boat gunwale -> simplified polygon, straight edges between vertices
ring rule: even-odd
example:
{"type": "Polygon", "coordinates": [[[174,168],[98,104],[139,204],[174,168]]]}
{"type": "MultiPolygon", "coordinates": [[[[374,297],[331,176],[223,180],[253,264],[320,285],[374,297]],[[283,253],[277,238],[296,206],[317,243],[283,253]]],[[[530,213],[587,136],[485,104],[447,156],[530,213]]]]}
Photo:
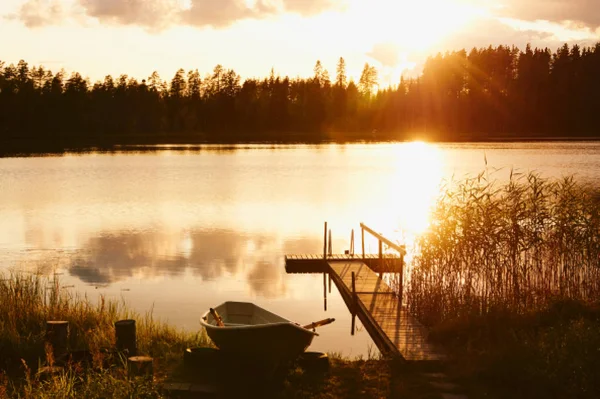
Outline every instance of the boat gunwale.
{"type": "MultiPolygon", "coordinates": [[[[200,323],[204,328],[214,330],[242,330],[261,329],[274,327],[281,326],[291,326],[303,332],[312,334],[314,336],[319,336],[319,334],[314,331],[305,328],[300,325],[289,320],[271,323],[255,324],[228,326],[226,325],[223,327],[211,324],[206,321],[209,314],[210,314],[210,309],[204,313],[200,319],[200,323]]],[[[224,303],[218,306],[218,307],[223,305],[227,303],[227,302],[224,303]]],[[[261,308],[254,304],[251,305],[261,308]]]]}

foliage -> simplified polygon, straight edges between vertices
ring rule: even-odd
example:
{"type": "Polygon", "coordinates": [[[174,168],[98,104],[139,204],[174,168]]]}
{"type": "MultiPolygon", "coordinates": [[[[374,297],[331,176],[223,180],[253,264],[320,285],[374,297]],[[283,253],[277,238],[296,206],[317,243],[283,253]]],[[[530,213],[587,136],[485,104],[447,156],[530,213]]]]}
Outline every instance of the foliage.
{"type": "Polygon", "coordinates": [[[78,73],[52,72],[42,67],[31,67],[23,60],[15,66],[0,62],[0,141],[30,140],[52,142],[107,144],[138,143],[180,140],[189,142],[272,141],[294,141],[410,139],[417,133],[433,139],[453,141],[460,140],[516,139],[537,137],[597,137],[599,123],[594,110],[600,99],[600,43],[594,47],[586,48],[564,46],[553,53],[548,49],[532,49],[529,45],[524,51],[504,46],[456,51],[428,58],[420,77],[400,80],[399,84],[379,89],[376,69],[366,64],[358,84],[347,78],[344,58],[339,59],[334,85],[320,62],[316,62],[313,78],[277,77],[273,70],[268,78],[242,80],[236,72],[219,65],[203,77],[197,70],[186,72],[180,68],[168,84],[156,72],[140,82],[126,75],[115,78],[111,76],[93,84],[78,73]]]}

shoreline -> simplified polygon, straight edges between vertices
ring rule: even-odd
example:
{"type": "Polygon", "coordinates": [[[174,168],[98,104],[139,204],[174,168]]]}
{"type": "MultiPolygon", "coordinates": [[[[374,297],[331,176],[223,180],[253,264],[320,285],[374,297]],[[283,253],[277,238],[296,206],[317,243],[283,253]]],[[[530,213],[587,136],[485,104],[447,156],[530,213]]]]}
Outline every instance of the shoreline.
{"type": "Polygon", "coordinates": [[[243,149],[245,145],[249,148],[257,146],[277,147],[296,146],[351,145],[368,145],[409,143],[416,141],[423,141],[430,144],[450,145],[473,144],[504,144],[537,143],[600,143],[600,137],[541,137],[499,138],[473,141],[465,140],[444,141],[412,140],[370,140],[366,139],[340,140],[246,140],[239,141],[231,140],[210,141],[206,140],[197,140],[175,136],[150,138],[149,140],[99,141],[60,141],[52,143],[43,141],[14,140],[0,141],[0,158],[7,157],[22,157],[49,154],[79,153],[94,152],[123,152],[172,150],[183,151],[205,147],[215,147],[226,150],[243,149]]]}

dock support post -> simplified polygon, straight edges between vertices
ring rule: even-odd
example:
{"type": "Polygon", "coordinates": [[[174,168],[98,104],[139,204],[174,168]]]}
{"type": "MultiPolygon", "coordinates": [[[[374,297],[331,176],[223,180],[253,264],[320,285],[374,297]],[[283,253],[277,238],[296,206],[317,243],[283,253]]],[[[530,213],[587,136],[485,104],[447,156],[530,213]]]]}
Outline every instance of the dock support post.
{"type": "Polygon", "coordinates": [[[327,258],[327,222],[324,222],[324,242],[323,255],[323,259],[326,260],[327,258]]]}
{"type": "Polygon", "coordinates": [[[352,278],[351,283],[352,287],[352,301],[353,299],[352,308],[352,320],[351,331],[351,335],[354,335],[355,327],[355,320],[357,312],[357,306],[358,304],[356,290],[356,277],[355,272],[352,272],[351,276],[352,278]]]}
{"type": "Polygon", "coordinates": [[[399,286],[399,308],[402,309],[403,301],[403,276],[404,262],[403,255],[401,255],[400,258],[401,265],[400,268],[400,274],[399,279],[400,277],[399,286]]]}
{"type": "Polygon", "coordinates": [[[329,290],[329,293],[331,293],[332,286],[332,282],[331,273],[328,273],[329,290]]]}
{"type": "Polygon", "coordinates": [[[121,320],[116,322],[115,323],[115,328],[116,346],[118,351],[121,352],[127,351],[127,355],[130,357],[136,356],[137,354],[136,326],[135,320],[121,320]]]}
{"type": "Polygon", "coordinates": [[[54,359],[57,359],[67,354],[68,349],[69,321],[46,321],[46,340],[51,346],[54,359]]]}
{"type": "Polygon", "coordinates": [[[324,298],[324,311],[327,311],[327,287],[326,274],[328,273],[323,273],[323,284],[324,292],[323,290],[324,298]]]}
{"type": "Polygon", "coordinates": [[[328,251],[330,257],[333,253],[332,252],[332,233],[330,228],[329,232],[328,245],[328,251]]]}
{"type": "Polygon", "coordinates": [[[379,240],[379,258],[380,264],[382,263],[383,253],[383,244],[381,240],[379,240]]]}
{"type": "Polygon", "coordinates": [[[355,280],[356,282],[356,277],[355,272],[352,272],[352,276],[351,274],[352,280],[352,288],[353,308],[353,313],[355,314],[357,310],[357,302],[356,285],[355,280]]]}
{"type": "Polygon", "coordinates": [[[153,358],[145,356],[134,356],[128,358],[127,365],[127,374],[129,379],[133,379],[139,377],[143,378],[152,382],[153,378],[153,358]]]}

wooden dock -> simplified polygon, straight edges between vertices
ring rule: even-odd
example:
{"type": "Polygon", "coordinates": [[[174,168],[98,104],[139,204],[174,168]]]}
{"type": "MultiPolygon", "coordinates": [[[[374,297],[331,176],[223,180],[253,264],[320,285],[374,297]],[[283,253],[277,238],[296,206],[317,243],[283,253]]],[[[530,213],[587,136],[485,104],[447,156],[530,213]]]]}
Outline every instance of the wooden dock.
{"type": "Polygon", "coordinates": [[[348,307],[358,316],[382,354],[401,357],[408,361],[439,361],[444,359],[444,355],[436,348],[427,341],[427,330],[401,306],[398,296],[381,277],[360,260],[350,260],[346,261],[329,261],[330,275],[336,285],[348,307]],[[355,276],[355,295],[352,289],[352,272],[355,276]]]}
{"type": "Polygon", "coordinates": [[[363,259],[362,255],[340,254],[335,254],[323,256],[322,254],[306,254],[302,255],[285,255],[285,265],[287,273],[293,274],[312,273],[325,273],[329,272],[329,261],[354,261],[359,260],[366,264],[374,271],[378,273],[396,273],[401,271],[403,266],[403,258],[399,256],[393,256],[386,254],[381,258],[376,254],[366,254],[363,259]]]}
{"type": "MultiPolygon", "coordinates": [[[[354,317],[357,315],[382,354],[386,356],[400,358],[410,362],[438,362],[445,359],[445,354],[429,342],[427,329],[412,316],[407,311],[401,304],[402,288],[403,282],[400,278],[400,293],[395,292],[382,277],[382,273],[397,273],[401,278],[403,275],[405,248],[382,236],[361,223],[362,237],[362,254],[358,255],[353,254],[333,255],[331,249],[331,234],[329,230],[329,251],[327,251],[327,223],[325,223],[324,246],[324,254],[296,255],[285,256],[287,273],[328,273],[354,317]],[[364,253],[364,231],[379,239],[379,254],[373,255],[364,253]],[[383,244],[395,250],[399,255],[384,254],[383,244]]],[[[352,233],[352,253],[354,246],[352,233]]]]}

